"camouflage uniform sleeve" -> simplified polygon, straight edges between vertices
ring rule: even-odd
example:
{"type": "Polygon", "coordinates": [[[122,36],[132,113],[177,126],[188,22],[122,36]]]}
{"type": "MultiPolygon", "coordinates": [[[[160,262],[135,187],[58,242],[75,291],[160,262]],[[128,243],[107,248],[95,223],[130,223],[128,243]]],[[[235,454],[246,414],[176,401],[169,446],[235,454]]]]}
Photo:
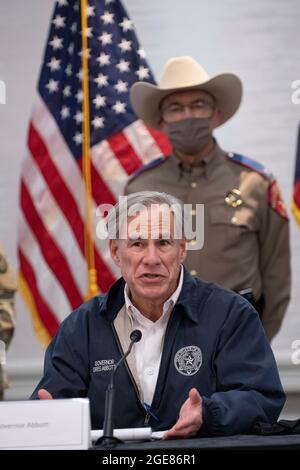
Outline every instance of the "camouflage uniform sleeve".
{"type": "MultiPolygon", "coordinates": [[[[1,298],[0,301],[0,340],[4,341],[7,347],[8,346],[12,338],[15,326],[15,314],[14,299],[5,299],[1,298]]],[[[9,294],[12,295],[14,294],[9,294]]]]}
{"type": "Polygon", "coordinates": [[[291,282],[290,254],[289,223],[287,213],[283,202],[281,198],[277,183],[273,180],[268,187],[268,200],[265,202],[263,212],[263,221],[260,233],[260,244],[261,270],[264,300],[264,307],[262,315],[262,322],[269,340],[273,338],[279,330],[290,298],[291,282]]]}
{"type": "Polygon", "coordinates": [[[17,286],[15,276],[11,268],[8,263],[4,253],[0,248],[0,339],[8,345],[12,337],[15,325],[15,314],[14,297],[17,286]]]}
{"type": "MultiPolygon", "coordinates": [[[[4,252],[0,248],[0,340],[5,343],[6,350],[13,336],[15,325],[15,316],[14,295],[17,287],[16,284],[15,276],[6,259],[4,252]]],[[[3,389],[7,387],[7,380],[0,363],[0,400],[2,396],[3,389]]]]}

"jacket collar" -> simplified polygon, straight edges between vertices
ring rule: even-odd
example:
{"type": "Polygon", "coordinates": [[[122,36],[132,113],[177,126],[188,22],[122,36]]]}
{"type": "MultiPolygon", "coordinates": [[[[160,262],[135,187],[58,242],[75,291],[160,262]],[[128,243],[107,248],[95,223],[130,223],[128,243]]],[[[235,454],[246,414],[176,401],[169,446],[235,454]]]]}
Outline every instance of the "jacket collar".
{"type": "MultiPolygon", "coordinates": [[[[184,274],[182,290],[174,307],[180,306],[185,314],[194,322],[198,323],[199,319],[199,313],[206,300],[208,294],[207,289],[208,284],[198,279],[192,277],[184,267],[184,274]]],[[[116,317],[118,313],[125,303],[124,294],[124,290],[125,282],[123,278],[119,278],[113,285],[108,292],[108,293],[100,297],[102,301],[101,310],[101,314],[105,316],[108,321],[113,321],[116,317]]]]}
{"type": "Polygon", "coordinates": [[[191,175],[191,177],[196,178],[200,177],[203,173],[209,181],[210,180],[216,168],[224,161],[224,157],[226,153],[222,150],[218,144],[218,143],[214,138],[215,145],[211,151],[203,160],[199,161],[198,166],[192,167],[183,164],[173,153],[169,158],[170,163],[173,167],[179,178],[185,173],[191,175]]]}
{"type": "Polygon", "coordinates": [[[195,278],[189,274],[185,267],[184,269],[184,276],[183,287],[177,302],[176,305],[181,307],[185,313],[190,319],[196,323],[200,322],[199,321],[199,315],[203,307],[206,302],[207,298],[211,291],[209,288],[209,284],[205,282],[198,278],[195,278]]]}

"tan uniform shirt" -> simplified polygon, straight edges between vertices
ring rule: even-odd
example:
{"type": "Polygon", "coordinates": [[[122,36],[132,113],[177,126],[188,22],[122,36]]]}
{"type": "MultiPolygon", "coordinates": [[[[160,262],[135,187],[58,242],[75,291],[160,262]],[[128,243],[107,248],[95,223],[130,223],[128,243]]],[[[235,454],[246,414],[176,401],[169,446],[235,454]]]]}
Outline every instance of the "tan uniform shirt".
{"type": "Polygon", "coordinates": [[[258,300],[263,294],[265,304],[262,315],[262,321],[269,340],[278,332],[290,297],[290,267],[289,224],[284,215],[284,209],[281,201],[281,214],[276,209],[278,201],[270,199],[270,181],[255,170],[230,160],[230,154],[226,155],[216,143],[213,150],[199,166],[194,168],[184,168],[177,158],[172,156],[153,168],[140,173],[128,183],[127,193],[149,190],[167,192],[190,204],[204,203],[204,245],[201,250],[189,251],[185,265],[191,274],[237,291],[247,288],[253,289],[254,300],[258,300]],[[236,207],[225,199],[235,188],[240,191],[240,205],[236,207]]]}
{"type": "MultiPolygon", "coordinates": [[[[15,319],[14,296],[17,287],[14,274],[7,261],[4,251],[0,248],[0,340],[4,342],[7,348],[12,338],[15,326],[15,319]]],[[[8,383],[1,364],[0,365],[0,399],[3,399],[3,391],[8,385],[8,383]]]]}

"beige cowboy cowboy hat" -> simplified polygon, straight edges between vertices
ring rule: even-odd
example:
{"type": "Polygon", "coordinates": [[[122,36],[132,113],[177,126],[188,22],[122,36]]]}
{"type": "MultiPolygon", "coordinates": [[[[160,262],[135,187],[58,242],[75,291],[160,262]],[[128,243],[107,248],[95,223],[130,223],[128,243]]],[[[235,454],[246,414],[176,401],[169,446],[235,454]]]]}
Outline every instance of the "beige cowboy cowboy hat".
{"type": "Polygon", "coordinates": [[[160,102],[167,96],[178,91],[193,90],[203,90],[213,95],[216,101],[216,105],[220,112],[220,125],[226,122],[237,110],[240,104],[242,95],[242,85],[240,79],[235,75],[230,73],[226,73],[210,78],[204,68],[191,57],[187,56],[171,58],[167,63],[158,86],[145,82],[137,82],[132,85],[130,92],[131,102],[134,110],[139,117],[148,125],[153,128],[159,129],[159,123],[161,119],[160,110],[160,102]]]}

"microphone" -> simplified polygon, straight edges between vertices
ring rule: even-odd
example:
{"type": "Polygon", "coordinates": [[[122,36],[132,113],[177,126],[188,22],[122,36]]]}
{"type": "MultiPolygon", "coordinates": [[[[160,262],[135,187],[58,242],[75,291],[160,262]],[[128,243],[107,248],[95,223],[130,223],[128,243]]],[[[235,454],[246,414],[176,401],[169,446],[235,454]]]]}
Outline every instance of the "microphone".
{"type": "Polygon", "coordinates": [[[136,329],[131,332],[130,337],[131,342],[128,349],[124,355],[120,359],[117,363],[111,375],[109,384],[106,391],[105,396],[105,409],[103,429],[103,436],[97,440],[96,445],[101,444],[107,447],[115,444],[120,440],[113,436],[114,424],[114,401],[115,395],[114,380],[115,374],[119,366],[123,363],[125,359],[130,353],[134,344],[141,340],[142,336],[141,331],[136,329]]]}

